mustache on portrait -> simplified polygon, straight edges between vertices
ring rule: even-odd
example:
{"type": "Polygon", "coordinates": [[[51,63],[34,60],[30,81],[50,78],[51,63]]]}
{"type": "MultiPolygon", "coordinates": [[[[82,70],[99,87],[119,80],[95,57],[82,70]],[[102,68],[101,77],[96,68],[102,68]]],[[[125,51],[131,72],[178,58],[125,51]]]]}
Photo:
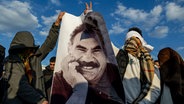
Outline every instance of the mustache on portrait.
{"type": "Polygon", "coordinates": [[[95,68],[100,66],[99,63],[91,62],[93,61],[89,62],[83,61],[78,61],[80,67],[85,66],[89,67],[87,66],[91,67],[95,67],[95,68]]]}
{"type": "Polygon", "coordinates": [[[100,66],[100,65],[101,64],[97,63],[90,61],[92,62],[79,61],[80,60],[76,61],[79,63],[79,66],[76,67],[77,71],[81,73],[82,73],[80,69],[84,66],[87,67],[91,67],[96,68],[100,66]]]}

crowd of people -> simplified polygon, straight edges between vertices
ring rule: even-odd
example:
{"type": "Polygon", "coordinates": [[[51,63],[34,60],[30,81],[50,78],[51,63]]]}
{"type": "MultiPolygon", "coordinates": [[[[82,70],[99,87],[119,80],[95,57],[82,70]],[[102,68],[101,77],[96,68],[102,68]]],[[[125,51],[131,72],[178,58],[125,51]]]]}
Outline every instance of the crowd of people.
{"type": "Polygon", "coordinates": [[[83,17],[82,24],[80,25],[73,31],[69,42],[68,53],[61,65],[61,69],[57,72],[54,73],[54,68],[57,57],[54,56],[50,58],[48,66],[43,71],[41,62],[47,57],[48,53],[51,52],[56,45],[62,18],[65,14],[65,12],[60,12],[57,19],[53,24],[44,43],[40,46],[35,44],[33,35],[28,31],[20,31],[16,33],[12,41],[8,50],[8,54],[5,58],[5,47],[0,45],[0,74],[1,78],[0,87],[0,100],[1,100],[0,104],[76,104],[184,104],[184,62],[181,56],[176,51],[169,47],[165,47],[158,52],[158,59],[154,61],[150,53],[155,48],[150,45],[144,40],[142,32],[138,27],[133,27],[129,28],[125,37],[124,45],[120,50],[111,42],[110,46],[106,46],[106,39],[108,34],[103,31],[107,31],[103,17],[100,13],[92,11],[92,5],[91,1],[89,6],[86,2],[86,8],[83,13],[83,17]],[[113,50],[116,63],[109,61],[108,50],[113,50]]]}

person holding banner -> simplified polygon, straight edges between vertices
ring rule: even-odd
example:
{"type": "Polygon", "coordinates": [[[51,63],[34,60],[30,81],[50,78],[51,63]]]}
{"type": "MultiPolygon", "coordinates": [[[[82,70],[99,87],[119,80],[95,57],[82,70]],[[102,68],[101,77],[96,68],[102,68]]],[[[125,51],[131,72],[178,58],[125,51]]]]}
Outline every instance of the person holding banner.
{"type": "MultiPolygon", "coordinates": [[[[5,77],[8,81],[9,86],[8,84],[7,88],[6,93],[3,100],[3,104],[50,104],[47,100],[45,95],[44,80],[41,64],[41,61],[47,56],[50,51],[52,51],[56,44],[58,38],[60,26],[63,16],[66,12],[60,12],[57,19],[56,20],[52,25],[51,30],[50,28],[49,34],[43,44],[42,44],[40,48],[39,45],[35,45],[34,37],[33,36],[31,32],[27,31],[21,31],[16,33],[10,45],[9,54],[5,63],[6,76],[5,77]]],[[[88,11],[83,11],[86,12],[88,11]]]]}
{"type": "MultiPolygon", "coordinates": [[[[99,20],[96,20],[92,17],[99,18],[103,18],[100,14],[96,12],[89,12],[86,16],[82,24],[77,27],[73,32],[69,41],[68,51],[68,55],[64,59],[61,64],[61,71],[55,72],[54,77],[52,88],[51,100],[51,104],[124,104],[125,100],[124,92],[122,82],[121,84],[121,79],[119,75],[118,68],[116,64],[112,63],[108,60],[106,44],[106,40],[104,40],[104,35],[99,28],[98,24],[99,20]]],[[[104,22],[103,20],[99,22],[104,22]]]]}
{"type": "Polygon", "coordinates": [[[6,58],[5,65],[5,78],[7,79],[8,83],[7,89],[4,96],[3,103],[4,104],[48,104],[48,101],[46,100],[44,86],[44,82],[41,64],[41,62],[48,54],[55,47],[59,33],[60,24],[63,16],[65,12],[60,12],[57,19],[56,20],[52,25],[51,30],[50,28],[49,34],[43,44],[42,44],[40,48],[39,45],[35,45],[34,37],[33,36],[31,32],[27,31],[20,31],[16,33],[10,45],[8,58],[6,58]]]}

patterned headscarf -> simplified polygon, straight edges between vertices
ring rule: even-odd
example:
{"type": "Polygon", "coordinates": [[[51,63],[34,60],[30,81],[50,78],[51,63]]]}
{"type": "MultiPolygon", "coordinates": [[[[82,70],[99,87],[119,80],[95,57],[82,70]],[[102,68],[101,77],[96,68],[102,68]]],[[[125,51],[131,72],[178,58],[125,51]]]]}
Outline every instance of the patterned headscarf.
{"type": "Polygon", "coordinates": [[[143,47],[149,52],[151,52],[154,48],[154,47],[148,44],[143,38],[140,34],[141,33],[139,33],[136,31],[132,30],[128,32],[125,39],[126,40],[134,36],[139,38],[139,39],[141,42],[143,47]]]}
{"type": "Polygon", "coordinates": [[[145,76],[145,79],[143,83],[144,84],[142,90],[142,92],[139,96],[137,100],[141,100],[142,97],[146,95],[149,90],[152,83],[152,82],[154,75],[154,67],[153,60],[151,56],[148,52],[143,46],[141,42],[137,37],[133,36],[126,40],[125,45],[125,47],[124,47],[126,51],[135,57],[137,57],[140,61],[140,66],[141,70],[145,76]]]}

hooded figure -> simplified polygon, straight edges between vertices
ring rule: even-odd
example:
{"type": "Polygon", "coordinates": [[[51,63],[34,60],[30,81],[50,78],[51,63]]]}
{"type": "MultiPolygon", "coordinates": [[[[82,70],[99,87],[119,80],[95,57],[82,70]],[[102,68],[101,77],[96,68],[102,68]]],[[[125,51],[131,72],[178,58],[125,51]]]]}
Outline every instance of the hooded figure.
{"type": "MultiPolygon", "coordinates": [[[[166,85],[169,89],[168,91],[170,90],[171,95],[173,103],[174,104],[184,104],[184,62],[181,56],[174,50],[171,48],[168,47],[161,49],[158,54],[158,58],[160,66],[160,70],[161,80],[162,85],[166,85]]],[[[162,94],[164,93],[165,89],[164,88],[162,94]]],[[[165,96],[168,98],[168,94],[165,96]]],[[[163,95],[161,96],[165,97],[163,95]]],[[[165,100],[166,102],[167,100],[167,99],[165,100]]]]}
{"type": "Polygon", "coordinates": [[[31,33],[27,31],[23,31],[17,32],[10,45],[8,58],[6,58],[5,67],[5,77],[8,81],[8,85],[5,94],[4,98],[3,103],[8,104],[40,104],[48,102],[45,97],[44,81],[43,76],[42,69],[42,65],[41,63],[48,54],[51,50],[52,51],[56,44],[59,32],[60,24],[63,14],[64,16],[63,12],[61,12],[56,21],[52,26],[46,39],[39,49],[39,45],[35,45],[34,39],[31,33]]]}
{"type": "Polygon", "coordinates": [[[13,52],[17,53],[15,52],[19,50],[19,49],[30,48],[36,49],[39,48],[39,45],[35,45],[34,40],[34,39],[31,33],[27,31],[19,31],[21,32],[17,32],[15,36],[10,45],[9,53],[12,54],[13,54],[13,52]]]}

